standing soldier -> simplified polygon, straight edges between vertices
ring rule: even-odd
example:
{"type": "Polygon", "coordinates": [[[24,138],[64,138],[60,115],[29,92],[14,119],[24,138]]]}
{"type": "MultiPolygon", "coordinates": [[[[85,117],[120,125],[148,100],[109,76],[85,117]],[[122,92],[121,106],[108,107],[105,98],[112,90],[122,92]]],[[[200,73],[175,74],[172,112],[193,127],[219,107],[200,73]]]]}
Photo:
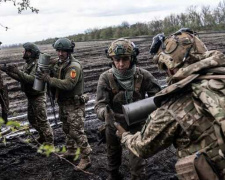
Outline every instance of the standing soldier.
{"type": "Polygon", "coordinates": [[[151,156],[173,144],[177,151],[178,161],[176,165],[177,175],[180,180],[214,180],[225,179],[225,161],[224,157],[225,151],[225,105],[225,68],[225,58],[224,54],[216,50],[208,51],[202,41],[198,39],[191,30],[184,28],[170,36],[163,41],[162,35],[156,36],[150,52],[155,54],[154,59],[160,69],[164,69],[168,74],[170,81],[169,86],[157,94],[155,98],[159,97],[161,102],[161,107],[151,113],[143,130],[133,135],[128,132],[124,132],[119,125],[116,125],[119,130],[118,135],[122,135],[122,143],[131,151],[139,157],[147,158],[151,156]]]}
{"type": "Polygon", "coordinates": [[[91,165],[91,161],[89,156],[92,150],[88,142],[87,137],[84,132],[85,106],[85,101],[83,97],[84,85],[83,69],[79,61],[77,60],[70,54],[74,52],[75,43],[66,38],[59,38],[53,45],[54,49],[56,49],[59,58],[57,62],[53,67],[52,72],[51,71],[53,77],[51,77],[47,74],[43,73],[36,74],[40,79],[48,83],[51,88],[55,89],[55,99],[59,106],[59,117],[63,124],[63,130],[67,136],[67,140],[66,144],[67,148],[67,151],[64,155],[64,157],[75,157],[76,149],[76,145],[81,151],[81,159],[77,167],[82,170],[85,169],[91,165]]]}
{"type": "MultiPolygon", "coordinates": [[[[119,123],[127,130],[129,130],[132,134],[141,129],[142,125],[140,124],[134,126],[136,127],[128,127],[124,116],[122,112],[122,105],[137,101],[145,98],[146,93],[150,96],[152,96],[160,90],[160,86],[158,84],[156,80],[151,73],[141,68],[136,67],[137,60],[137,56],[139,53],[138,48],[130,41],[126,39],[121,38],[112,42],[107,51],[107,57],[112,60],[112,68],[103,73],[100,77],[98,82],[97,93],[97,97],[96,101],[95,110],[99,119],[106,122],[106,141],[107,145],[108,167],[109,177],[108,175],[108,180],[118,180],[122,179],[122,175],[119,172],[119,168],[121,164],[122,148],[119,140],[116,135],[116,129],[114,125],[114,120],[119,123]]],[[[131,180],[144,179],[145,177],[145,162],[142,158],[138,158],[130,152],[129,159],[131,175],[131,180]]]]}
{"type": "MultiPolygon", "coordinates": [[[[8,92],[7,85],[4,85],[2,77],[2,75],[0,72],[0,101],[2,112],[2,117],[5,123],[6,124],[8,120],[7,117],[8,119],[9,103],[8,92]]],[[[2,43],[3,42],[0,42],[0,46],[2,43]]]]}
{"type": "Polygon", "coordinates": [[[37,61],[39,57],[40,52],[39,48],[35,44],[28,42],[24,44],[23,45],[23,46],[25,50],[23,53],[23,58],[26,62],[24,66],[22,71],[19,70],[16,65],[9,65],[5,68],[5,72],[11,77],[16,80],[20,82],[22,91],[25,92],[26,95],[28,99],[28,120],[33,127],[37,130],[39,134],[39,138],[36,140],[40,143],[44,143],[53,144],[54,142],[53,136],[53,132],[47,119],[46,106],[46,92],[44,91],[39,91],[33,90],[33,86],[37,64],[37,61]]]}
{"type": "Polygon", "coordinates": [[[6,124],[8,120],[7,117],[8,119],[9,103],[8,92],[7,85],[4,85],[3,82],[2,76],[0,72],[0,102],[2,110],[2,117],[5,123],[6,124]]]}

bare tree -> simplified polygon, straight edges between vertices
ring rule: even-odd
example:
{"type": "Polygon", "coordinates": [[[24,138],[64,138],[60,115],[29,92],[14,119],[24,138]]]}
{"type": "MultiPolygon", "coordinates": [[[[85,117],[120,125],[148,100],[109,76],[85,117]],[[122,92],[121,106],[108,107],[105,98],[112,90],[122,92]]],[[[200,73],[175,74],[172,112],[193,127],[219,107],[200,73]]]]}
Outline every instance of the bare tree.
{"type": "Polygon", "coordinates": [[[0,0],[0,5],[1,3],[12,2],[15,7],[17,7],[19,15],[20,14],[21,14],[22,11],[30,9],[32,12],[37,13],[40,11],[36,8],[30,5],[30,0],[0,0]]]}
{"type": "MultiPolygon", "coordinates": [[[[19,15],[20,14],[23,12],[21,11],[30,10],[34,13],[38,13],[39,11],[40,10],[30,5],[30,0],[0,0],[0,6],[3,3],[11,2],[15,7],[17,7],[19,15]]],[[[1,27],[5,28],[6,32],[9,28],[8,27],[1,24],[0,25],[1,27]]]]}

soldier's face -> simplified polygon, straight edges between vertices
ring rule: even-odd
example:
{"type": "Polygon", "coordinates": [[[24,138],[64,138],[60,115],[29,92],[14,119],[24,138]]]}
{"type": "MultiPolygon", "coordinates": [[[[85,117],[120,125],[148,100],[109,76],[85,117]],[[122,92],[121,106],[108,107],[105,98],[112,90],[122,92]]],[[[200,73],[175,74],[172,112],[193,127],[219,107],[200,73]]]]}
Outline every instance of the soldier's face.
{"type": "Polygon", "coordinates": [[[57,53],[60,60],[65,61],[68,57],[68,52],[62,50],[58,50],[57,53]]]}
{"type": "Polygon", "coordinates": [[[116,56],[112,57],[114,64],[117,69],[121,71],[128,70],[130,68],[131,62],[131,58],[128,56],[116,56]]]}
{"type": "Polygon", "coordinates": [[[24,50],[23,53],[23,59],[27,60],[28,59],[31,57],[31,52],[24,50]]]}

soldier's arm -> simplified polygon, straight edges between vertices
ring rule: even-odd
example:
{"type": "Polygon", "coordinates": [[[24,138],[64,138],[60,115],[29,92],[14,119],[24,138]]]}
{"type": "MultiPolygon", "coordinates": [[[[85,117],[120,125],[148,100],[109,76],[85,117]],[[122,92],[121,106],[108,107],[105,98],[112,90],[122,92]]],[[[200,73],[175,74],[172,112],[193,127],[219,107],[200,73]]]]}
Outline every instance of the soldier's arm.
{"type": "Polygon", "coordinates": [[[65,76],[65,79],[61,79],[55,78],[53,77],[49,79],[48,84],[49,82],[50,87],[54,87],[62,90],[69,90],[67,91],[74,89],[76,85],[79,80],[81,73],[81,69],[77,67],[72,67],[68,69],[65,76]],[[75,78],[74,76],[75,73],[75,78]]]}
{"type": "Polygon", "coordinates": [[[109,91],[109,85],[107,83],[106,75],[104,74],[102,74],[99,79],[97,87],[97,94],[95,107],[95,111],[99,119],[104,121],[104,113],[106,106],[106,105],[110,104],[109,91]]]}
{"type": "Polygon", "coordinates": [[[20,79],[18,75],[19,74],[17,74],[10,72],[6,72],[7,75],[14,79],[18,81],[20,81],[20,79]]]}
{"type": "Polygon", "coordinates": [[[34,75],[25,73],[26,72],[19,71],[18,74],[18,78],[21,80],[19,81],[27,84],[33,84],[34,82],[35,76],[34,75]]]}
{"type": "Polygon", "coordinates": [[[137,133],[133,135],[128,132],[123,133],[121,141],[126,147],[138,157],[147,158],[152,156],[158,152],[170,146],[175,140],[175,138],[178,132],[178,123],[167,111],[166,113],[164,109],[158,109],[155,111],[150,115],[148,120],[146,124],[143,128],[141,132],[137,132],[137,133]]]}
{"type": "Polygon", "coordinates": [[[144,81],[145,85],[144,85],[146,93],[147,91],[148,97],[154,96],[157,92],[158,92],[162,89],[161,88],[156,78],[155,78],[150,72],[146,73],[144,81]]]}

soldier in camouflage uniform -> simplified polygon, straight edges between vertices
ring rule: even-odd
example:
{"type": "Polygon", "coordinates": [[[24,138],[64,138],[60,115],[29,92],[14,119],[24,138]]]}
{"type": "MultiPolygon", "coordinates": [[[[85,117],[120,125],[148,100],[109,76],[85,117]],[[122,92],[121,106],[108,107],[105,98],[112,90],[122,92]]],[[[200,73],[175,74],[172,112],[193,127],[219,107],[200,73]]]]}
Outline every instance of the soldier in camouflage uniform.
{"type": "Polygon", "coordinates": [[[16,65],[9,65],[5,68],[5,72],[11,77],[21,83],[21,88],[23,92],[25,92],[26,95],[28,99],[28,120],[32,126],[36,129],[39,134],[39,138],[36,140],[40,143],[48,143],[52,144],[54,139],[53,136],[53,132],[47,119],[46,104],[46,92],[44,91],[38,92],[40,91],[33,90],[33,86],[37,64],[37,62],[40,52],[39,48],[35,44],[28,42],[24,44],[23,45],[23,46],[25,50],[23,56],[23,60],[24,58],[26,62],[24,66],[22,71],[18,69],[16,65]]]}
{"type": "Polygon", "coordinates": [[[65,153],[64,157],[72,156],[74,159],[76,151],[76,146],[80,148],[81,152],[81,159],[77,167],[80,169],[85,169],[91,165],[91,161],[89,156],[92,150],[88,142],[87,137],[84,132],[85,108],[85,103],[83,98],[84,86],[84,82],[83,71],[82,66],[79,61],[74,58],[71,54],[74,50],[75,44],[66,38],[60,38],[52,45],[56,50],[58,54],[59,59],[53,67],[51,71],[53,77],[51,77],[47,74],[42,73],[36,75],[41,79],[48,83],[50,87],[55,91],[55,99],[59,106],[59,117],[63,124],[63,130],[67,136],[67,140],[66,144],[67,148],[67,152],[65,153]]]}
{"type": "MultiPolygon", "coordinates": [[[[117,180],[122,179],[122,175],[119,172],[119,168],[121,164],[122,148],[119,140],[116,134],[116,129],[113,124],[114,120],[122,125],[125,129],[130,131],[133,133],[141,129],[142,125],[140,124],[133,126],[128,127],[124,116],[122,112],[122,105],[137,101],[145,98],[145,95],[152,96],[161,89],[156,80],[151,73],[141,68],[136,67],[137,60],[137,56],[139,52],[137,47],[131,41],[122,38],[112,42],[108,49],[107,53],[107,57],[112,60],[112,68],[103,73],[100,77],[98,82],[97,91],[97,97],[96,101],[95,110],[99,119],[106,122],[106,139],[107,147],[108,165],[108,169],[109,175],[108,180],[117,180]]],[[[129,155],[129,159],[131,175],[131,180],[140,179],[145,179],[145,161],[141,158],[137,158],[131,152],[129,155]]]]}
{"type": "MultiPolygon", "coordinates": [[[[6,124],[8,120],[7,118],[8,118],[9,107],[9,103],[8,92],[7,85],[4,85],[2,77],[2,75],[0,72],[0,101],[2,112],[2,117],[5,123],[6,124]]],[[[3,42],[0,42],[0,47],[2,43],[3,42]]]]}
{"type": "Polygon", "coordinates": [[[2,110],[2,117],[6,124],[8,120],[7,118],[8,118],[9,107],[9,103],[8,92],[7,85],[4,85],[3,82],[2,76],[0,72],[0,102],[2,110]]]}
{"type": "Polygon", "coordinates": [[[147,158],[151,156],[173,144],[177,151],[178,161],[176,165],[177,175],[180,180],[189,180],[187,179],[199,180],[220,179],[225,179],[225,161],[224,156],[225,150],[224,146],[225,118],[225,57],[221,52],[214,50],[208,52],[205,46],[196,36],[193,31],[183,28],[165,39],[160,34],[154,38],[159,40],[151,47],[157,48],[153,51],[155,54],[154,59],[160,69],[165,69],[169,77],[168,80],[169,86],[157,94],[155,98],[163,98],[161,102],[161,107],[151,113],[142,131],[133,135],[129,132],[125,132],[118,124],[116,125],[119,130],[118,135],[122,136],[122,142],[128,149],[139,157],[147,158]],[[213,171],[205,169],[202,162],[198,167],[198,162],[203,159],[207,159],[207,163],[213,165],[213,171]],[[213,174],[211,178],[209,172],[213,174]]]}

